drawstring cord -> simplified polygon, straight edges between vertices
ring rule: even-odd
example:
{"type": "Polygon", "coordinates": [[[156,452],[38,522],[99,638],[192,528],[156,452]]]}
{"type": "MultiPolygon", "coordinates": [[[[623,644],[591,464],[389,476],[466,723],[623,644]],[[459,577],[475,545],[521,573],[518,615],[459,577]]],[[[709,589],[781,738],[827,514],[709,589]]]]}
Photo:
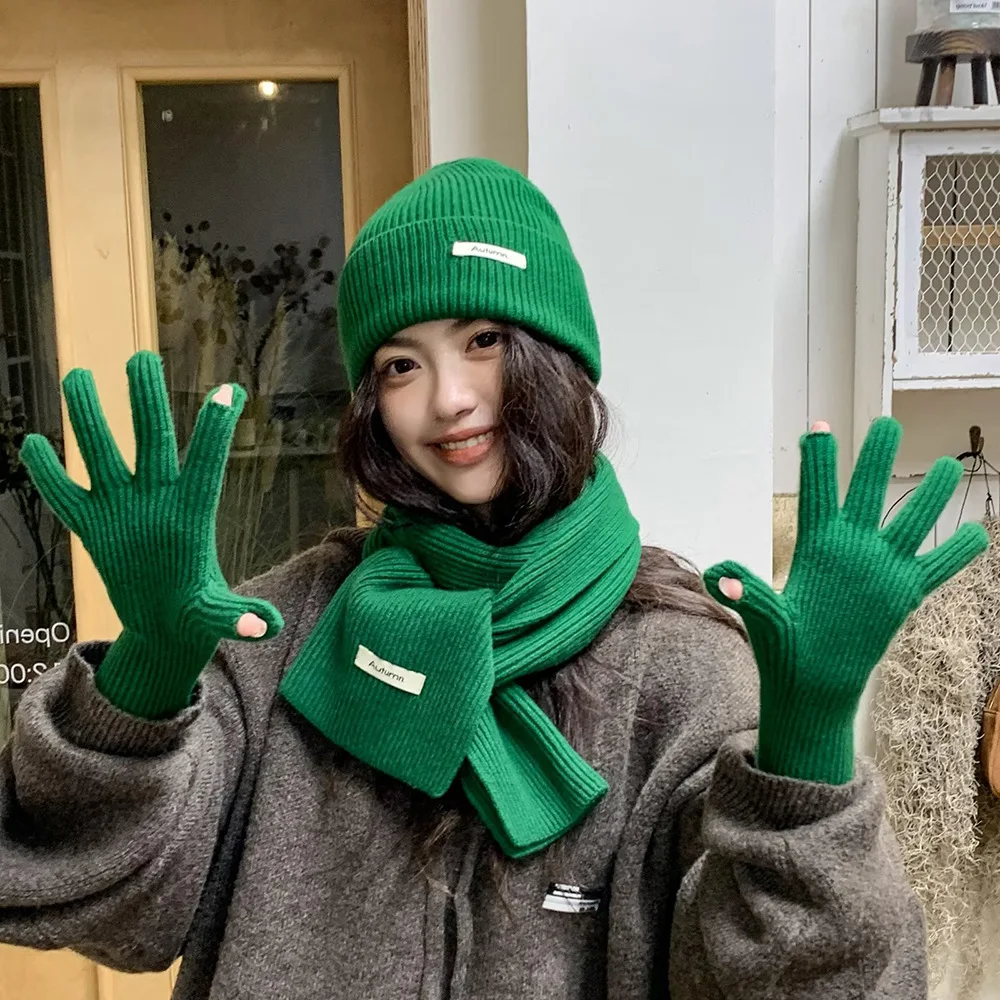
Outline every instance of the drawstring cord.
{"type": "Polygon", "coordinates": [[[486,828],[476,821],[464,855],[459,877],[454,896],[456,927],[456,953],[449,993],[449,1000],[464,1000],[468,966],[473,942],[473,917],[470,895],[471,885],[486,838],[486,828]]]}

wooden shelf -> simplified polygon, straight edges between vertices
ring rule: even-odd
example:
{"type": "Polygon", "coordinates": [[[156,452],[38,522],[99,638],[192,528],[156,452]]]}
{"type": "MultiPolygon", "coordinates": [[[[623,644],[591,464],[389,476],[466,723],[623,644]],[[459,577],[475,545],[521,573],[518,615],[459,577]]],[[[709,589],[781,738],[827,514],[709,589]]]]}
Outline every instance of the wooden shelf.
{"type": "Polygon", "coordinates": [[[949,248],[1000,247],[1000,222],[988,224],[957,224],[923,225],[922,230],[923,246],[928,249],[949,248]]]}
{"type": "Polygon", "coordinates": [[[887,107],[863,113],[849,119],[848,126],[850,132],[857,137],[879,131],[970,129],[1000,129],[1000,105],[984,105],[971,107],[946,106],[910,107],[887,107]]]}
{"type": "Polygon", "coordinates": [[[892,378],[892,389],[896,391],[917,391],[950,389],[961,390],[984,389],[995,389],[1000,388],[1000,376],[980,375],[982,376],[956,377],[915,378],[892,378]]]}

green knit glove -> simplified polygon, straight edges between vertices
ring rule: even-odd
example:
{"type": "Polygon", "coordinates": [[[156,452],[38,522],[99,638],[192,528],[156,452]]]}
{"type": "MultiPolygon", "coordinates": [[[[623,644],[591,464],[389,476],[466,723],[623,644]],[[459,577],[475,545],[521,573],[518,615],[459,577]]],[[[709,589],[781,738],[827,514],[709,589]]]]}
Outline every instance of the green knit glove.
{"type": "Polygon", "coordinates": [[[150,719],[170,716],[189,705],[195,684],[222,637],[237,638],[235,624],[246,611],[258,615],[268,625],[264,635],[270,639],[284,627],[281,615],[268,601],[237,596],[228,587],[217,560],[215,519],[232,435],[246,397],[243,388],[234,384],[231,404],[208,397],[201,407],[182,469],[178,468],[178,453],[161,360],[157,354],[142,350],[128,359],[127,371],[136,445],[136,467],[134,475],[123,460],[104,417],[90,370],[74,369],[62,381],[68,412],[92,486],[86,491],[68,477],[47,439],[37,433],[26,436],[20,455],[42,497],[66,527],[78,535],[101,576],[124,629],[108,651],[96,674],[96,685],[109,700],[128,713],[150,719]]]}
{"type": "Polygon", "coordinates": [[[881,531],[879,524],[902,428],[892,417],[874,421],[861,452],[843,507],[838,506],[836,441],[829,433],[811,433],[803,436],[797,542],[787,584],[780,595],[738,563],[724,561],[704,574],[709,591],[723,604],[738,611],[746,624],[761,678],[757,765],[764,772],[840,785],[851,780],[854,768],[854,720],[865,685],[899,627],[928,594],[951,577],[988,546],[984,527],[968,523],[944,543],[922,556],[915,555],[960,481],[964,469],[954,458],[939,459],[898,515],[881,531]],[[718,589],[721,577],[741,580],[745,591],[739,601],[730,600],[718,589]]]}

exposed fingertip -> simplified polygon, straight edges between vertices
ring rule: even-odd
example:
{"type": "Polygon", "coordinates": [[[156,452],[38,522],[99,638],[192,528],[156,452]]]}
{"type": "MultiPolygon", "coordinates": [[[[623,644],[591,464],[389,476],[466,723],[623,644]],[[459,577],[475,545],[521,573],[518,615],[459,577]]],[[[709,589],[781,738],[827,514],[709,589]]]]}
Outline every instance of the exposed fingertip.
{"type": "Polygon", "coordinates": [[[227,407],[231,406],[233,401],[233,386],[227,383],[219,387],[212,395],[211,400],[214,402],[227,407]]]}
{"type": "Polygon", "coordinates": [[[727,598],[732,601],[739,601],[742,599],[744,590],[742,581],[732,578],[723,576],[719,578],[717,585],[720,592],[727,598]]]}
{"type": "Polygon", "coordinates": [[[237,634],[243,637],[250,638],[260,638],[266,634],[268,627],[266,622],[258,616],[250,612],[245,612],[238,620],[236,626],[237,634]]]}

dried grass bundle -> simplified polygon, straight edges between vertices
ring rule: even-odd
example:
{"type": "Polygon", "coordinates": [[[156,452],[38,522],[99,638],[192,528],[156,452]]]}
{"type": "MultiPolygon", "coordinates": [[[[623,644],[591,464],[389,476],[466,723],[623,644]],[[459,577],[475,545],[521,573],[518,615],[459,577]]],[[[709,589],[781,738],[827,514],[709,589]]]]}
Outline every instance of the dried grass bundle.
{"type": "Polygon", "coordinates": [[[947,988],[949,996],[974,997],[986,976],[995,974],[1000,906],[1000,801],[989,792],[979,774],[978,747],[982,711],[989,692],[1000,677],[1000,520],[986,520],[991,546],[982,557],[925,600],[900,631],[883,660],[873,710],[877,761],[888,791],[887,818],[896,833],[911,882],[924,907],[927,930],[928,960],[932,988],[947,988]],[[956,951],[962,955],[957,982],[945,982],[956,971],[948,966],[956,951]]]}

